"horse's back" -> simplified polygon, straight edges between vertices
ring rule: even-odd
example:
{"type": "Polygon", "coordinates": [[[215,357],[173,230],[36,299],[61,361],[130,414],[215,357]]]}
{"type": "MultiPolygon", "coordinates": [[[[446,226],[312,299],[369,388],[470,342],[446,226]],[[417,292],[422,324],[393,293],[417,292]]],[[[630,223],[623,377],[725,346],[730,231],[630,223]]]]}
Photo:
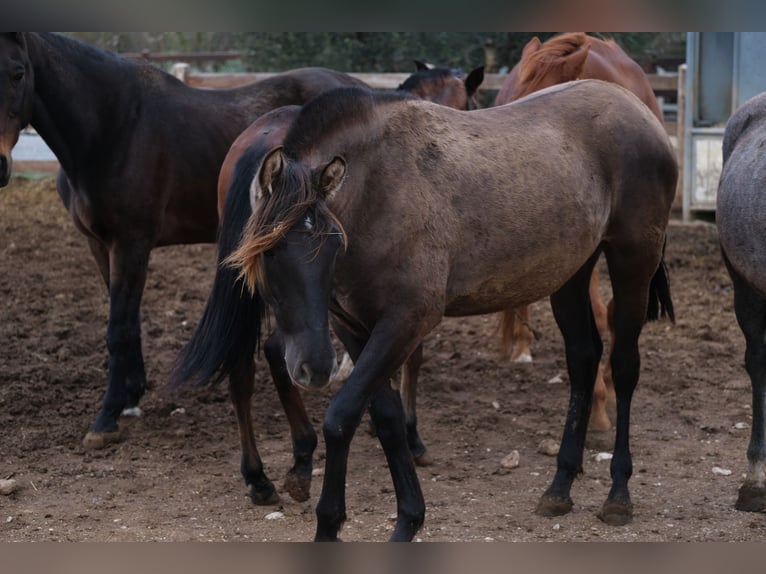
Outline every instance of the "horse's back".
{"type": "Polygon", "coordinates": [[[755,97],[743,104],[730,119],[725,130],[723,145],[724,161],[717,194],[716,219],[722,250],[733,268],[764,296],[766,296],[766,237],[763,233],[763,222],[766,215],[766,155],[763,150],[766,145],[766,93],[755,97]]]}
{"type": "MultiPolygon", "coordinates": [[[[614,229],[640,227],[661,244],[674,192],[677,171],[675,157],[663,127],[646,106],[630,91],[613,84],[592,79],[558,85],[535,93],[511,104],[466,113],[418,101],[403,102],[398,112],[387,113],[389,137],[378,143],[363,162],[388,176],[375,178],[375,184],[389,196],[406,179],[406,198],[390,199],[391,206],[409,202],[408,210],[420,214],[409,222],[396,221],[402,237],[420,233],[422,242],[432,242],[431,253],[446,253],[441,261],[448,261],[447,314],[455,315],[494,311],[508,304],[527,304],[551,293],[551,285],[562,285],[598,248],[614,229]],[[421,232],[423,218],[452,230],[448,237],[438,230],[421,232]],[[507,294],[504,300],[497,298],[499,292],[507,294]],[[466,249],[466,241],[470,236],[471,249],[466,249]],[[470,301],[460,293],[471,293],[470,301]],[[551,273],[539,272],[542,265],[551,273]]],[[[386,225],[381,206],[380,219],[381,235],[386,225]]],[[[436,257],[422,265],[435,265],[436,257]]]]}

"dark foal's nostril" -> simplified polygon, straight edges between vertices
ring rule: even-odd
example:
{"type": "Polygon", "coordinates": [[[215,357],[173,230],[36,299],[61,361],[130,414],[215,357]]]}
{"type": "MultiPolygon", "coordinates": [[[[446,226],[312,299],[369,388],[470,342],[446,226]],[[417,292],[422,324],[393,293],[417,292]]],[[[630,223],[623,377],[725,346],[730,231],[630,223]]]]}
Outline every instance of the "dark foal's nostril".
{"type": "Polygon", "coordinates": [[[301,367],[301,372],[303,376],[305,385],[308,385],[312,383],[313,372],[310,366],[305,362],[301,367]]]}
{"type": "Polygon", "coordinates": [[[8,158],[4,155],[0,155],[0,179],[5,179],[8,175],[8,169],[9,165],[8,158]]]}

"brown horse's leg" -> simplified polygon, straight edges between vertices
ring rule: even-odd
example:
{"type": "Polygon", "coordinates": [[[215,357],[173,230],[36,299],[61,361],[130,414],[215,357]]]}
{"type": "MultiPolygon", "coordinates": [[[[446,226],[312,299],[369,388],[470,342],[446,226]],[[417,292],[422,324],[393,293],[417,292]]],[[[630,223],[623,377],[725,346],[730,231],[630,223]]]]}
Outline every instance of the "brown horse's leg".
{"type": "Polygon", "coordinates": [[[237,419],[242,453],[240,470],[249,489],[249,494],[253,503],[259,505],[271,505],[279,502],[279,497],[274,486],[264,472],[262,461],[256,446],[251,413],[251,402],[254,384],[254,363],[252,357],[246,357],[233,369],[229,378],[229,393],[237,419]]]}
{"type": "Polygon", "coordinates": [[[275,331],[267,340],[264,346],[264,352],[270,368],[271,374],[290,427],[293,445],[294,465],[287,473],[284,484],[284,488],[294,500],[301,502],[309,500],[313,464],[312,457],[317,445],[317,436],[307,414],[300,392],[290,379],[285,362],[283,341],[279,332],[275,331]]]}
{"type": "Polygon", "coordinates": [[[551,295],[550,300],[555,319],[564,339],[567,365],[570,382],[570,396],[566,421],[557,460],[557,471],[551,484],[539,501],[536,512],[544,516],[557,516],[569,512],[573,505],[570,493],[573,481],[582,471],[583,452],[595,380],[603,348],[594,320],[588,296],[589,277],[598,254],[596,254],[558,291],[551,295]]]}
{"type": "Polygon", "coordinates": [[[110,298],[109,319],[107,330],[107,347],[109,355],[109,380],[102,407],[83,442],[84,448],[101,448],[120,438],[118,419],[125,407],[137,405],[146,388],[146,379],[141,346],[140,321],[140,303],[145,283],[151,245],[134,242],[127,246],[116,244],[109,252],[109,294],[110,298]]]}
{"type": "Polygon", "coordinates": [[[430,465],[431,461],[427,454],[427,450],[419,435],[417,426],[416,402],[418,378],[423,356],[422,342],[407,360],[402,370],[400,388],[400,393],[404,409],[408,445],[417,465],[422,466],[430,465]]]}

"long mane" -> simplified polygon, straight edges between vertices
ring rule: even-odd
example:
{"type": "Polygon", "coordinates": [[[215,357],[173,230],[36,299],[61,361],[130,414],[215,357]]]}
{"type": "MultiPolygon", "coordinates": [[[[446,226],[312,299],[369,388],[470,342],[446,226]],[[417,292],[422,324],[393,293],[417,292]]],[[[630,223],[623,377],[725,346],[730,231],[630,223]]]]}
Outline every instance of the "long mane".
{"type": "MultiPolygon", "coordinates": [[[[554,71],[562,71],[565,57],[575,53],[589,43],[590,39],[587,34],[580,32],[578,33],[568,33],[553,37],[544,43],[539,49],[520,61],[519,66],[519,78],[521,83],[525,85],[524,95],[538,90],[543,83],[544,79],[554,71]]],[[[574,80],[578,78],[560,78],[559,82],[574,80]]]]}
{"type": "Polygon", "coordinates": [[[240,274],[251,291],[266,287],[262,259],[264,253],[278,244],[291,228],[302,219],[308,209],[314,208],[316,221],[311,233],[325,237],[340,230],[345,245],[347,239],[342,224],[330,210],[318,189],[318,184],[310,167],[301,160],[310,155],[321,143],[341,136],[349,130],[367,130],[374,108],[378,105],[417,97],[392,90],[377,92],[370,89],[351,87],[331,90],[320,95],[306,104],[291,125],[284,139],[282,169],[272,184],[271,192],[261,200],[245,228],[239,248],[224,263],[240,269],[240,274]]]}
{"type": "Polygon", "coordinates": [[[224,264],[240,269],[240,277],[246,284],[251,293],[267,288],[263,266],[263,254],[278,244],[285,236],[289,230],[301,220],[308,209],[313,208],[315,212],[315,224],[310,232],[324,240],[330,234],[340,230],[345,244],[347,239],[342,225],[329,208],[312,183],[310,170],[302,164],[286,160],[281,173],[272,186],[271,192],[263,199],[246,224],[238,249],[225,259],[224,264]]]}

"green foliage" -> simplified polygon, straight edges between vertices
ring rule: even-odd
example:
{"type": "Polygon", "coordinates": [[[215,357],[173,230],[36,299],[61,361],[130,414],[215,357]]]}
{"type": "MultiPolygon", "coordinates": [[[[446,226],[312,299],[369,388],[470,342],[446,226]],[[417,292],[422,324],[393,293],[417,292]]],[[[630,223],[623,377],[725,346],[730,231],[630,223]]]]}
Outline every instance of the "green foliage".
{"type": "MultiPolygon", "coordinates": [[[[409,72],[414,70],[413,60],[418,59],[440,66],[459,68],[468,71],[485,63],[485,47],[490,43],[495,49],[495,71],[513,66],[519,59],[523,47],[535,34],[543,41],[554,33],[446,32],[254,32],[250,33],[236,32],[99,32],[95,33],[68,33],[83,40],[117,52],[222,51],[234,50],[246,52],[246,57],[240,62],[202,66],[203,69],[274,72],[304,66],[323,66],[347,72],[409,72]]],[[[614,38],[630,55],[639,60],[653,54],[684,54],[685,33],[596,33],[614,38]]]]}

